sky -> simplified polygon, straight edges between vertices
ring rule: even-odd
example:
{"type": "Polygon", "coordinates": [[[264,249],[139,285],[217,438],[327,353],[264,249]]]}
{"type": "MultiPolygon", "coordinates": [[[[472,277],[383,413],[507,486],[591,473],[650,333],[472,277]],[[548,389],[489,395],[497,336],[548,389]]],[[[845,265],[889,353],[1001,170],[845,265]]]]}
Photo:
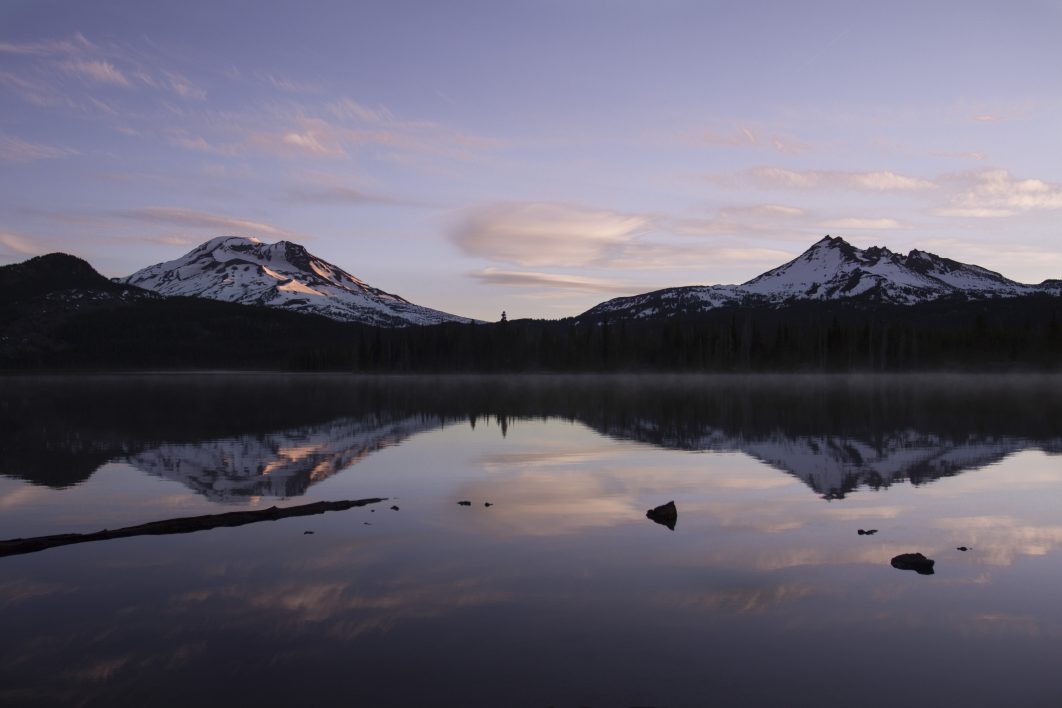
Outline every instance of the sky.
{"type": "Polygon", "coordinates": [[[56,250],[83,257],[109,277],[178,257],[209,238],[227,234],[296,242],[374,286],[443,311],[482,319],[573,316],[606,299],[672,286],[743,282],[792,258],[826,234],[904,252],[914,248],[981,265],[1027,283],[1062,275],[1062,2],[718,2],[566,0],[414,2],[185,0],[181,2],[0,0],[0,266],[56,250]]]}

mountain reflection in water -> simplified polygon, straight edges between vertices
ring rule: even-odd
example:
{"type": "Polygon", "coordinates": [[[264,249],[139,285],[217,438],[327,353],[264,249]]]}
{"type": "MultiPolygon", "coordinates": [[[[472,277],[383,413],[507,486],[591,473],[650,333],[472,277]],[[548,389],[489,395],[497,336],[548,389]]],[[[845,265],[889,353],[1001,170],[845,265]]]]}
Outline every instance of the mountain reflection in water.
{"type": "Polygon", "coordinates": [[[0,382],[0,474],[56,489],[79,484],[108,462],[125,462],[145,473],[178,481],[213,501],[237,501],[253,497],[293,497],[377,451],[443,425],[494,419],[504,431],[521,420],[557,418],[582,424],[604,435],[668,449],[742,453],[800,479],[824,499],[839,499],[862,487],[878,489],[902,481],[921,484],[994,463],[1014,453],[1035,448],[1054,455],[1062,452],[1062,436],[1052,421],[1062,420],[1062,391],[1053,378],[1013,376],[990,379],[952,376],[558,377],[446,377],[370,378],[331,376],[257,376],[161,375],[156,376],[12,379],[0,382]]]}

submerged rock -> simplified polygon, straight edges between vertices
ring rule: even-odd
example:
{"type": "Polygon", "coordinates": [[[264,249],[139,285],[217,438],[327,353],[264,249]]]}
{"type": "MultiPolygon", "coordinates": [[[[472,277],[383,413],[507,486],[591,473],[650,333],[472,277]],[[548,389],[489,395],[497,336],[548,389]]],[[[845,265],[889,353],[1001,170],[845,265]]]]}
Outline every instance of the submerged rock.
{"type": "Polygon", "coordinates": [[[874,535],[879,531],[876,529],[870,529],[866,530],[862,529],[857,530],[858,535],[874,535]]]}
{"type": "Polygon", "coordinates": [[[399,509],[400,508],[396,505],[392,505],[390,508],[391,510],[398,511],[399,509]]]}
{"type": "Polygon", "coordinates": [[[926,557],[920,553],[905,553],[891,558],[891,565],[895,568],[903,570],[913,570],[920,574],[927,575],[934,574],[934,567],[935,561],[926,557]]]}
{"type": "Polygon", "coordinates": [[[968,547],[964,546],[959,546],[961,547],[957,547],[957,550],[964,552],[968,551],[969,549],[968,547]]]}
{"type": "Polygon", "coordinates": [[[647,511],[645,516],[656,523],[667,526],[670,530],[674,530],[677,523],[677,509],[673,500],[667,503],[656,507],[647,511]]]}
{"type": "Polygon", "coordinates": [[[484,505],[484,507],[489,507],[493,506],[493,503],[489,502],[485,502],[484,505]]]}
{"type": "Polygon", "coordinates": [[[465,500],[461,500],[463,501],[458,501],[457,504],[463,506],[471,506],[471,501],[465,500]]]}
{"type": "Polygon", "coordinates": [[[313,535],[315,532],[311,530],[306,530],[305,532],[304,530],[304,535],[313,535]]]}

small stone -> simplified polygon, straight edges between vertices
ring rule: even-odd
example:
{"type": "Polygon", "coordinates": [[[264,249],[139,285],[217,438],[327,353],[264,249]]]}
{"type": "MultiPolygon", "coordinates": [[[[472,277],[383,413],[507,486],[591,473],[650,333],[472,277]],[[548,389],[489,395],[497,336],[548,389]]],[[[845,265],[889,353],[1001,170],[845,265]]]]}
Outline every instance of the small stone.
{"type": "Polygon", "coordinates": [[[392,505],[390,508],[391,510],[398,511],[399,509],[400,508],[396,505],[392,505]]]}
{"type": "Polygon", "coordinates": [[[316,532],[310,530],[306,530],[305,532],[304,530],[304,535],[312,535],[316,532]]]}
{"type": "Polygon", "coordinates": [[[493,503],[489,502],[485,502],[484,505],[484,507],[489,507],[493,506],[493,503]]]}
{"type": "Polygon", "coordinates": [[[968,551],[969,549],[968,547],[964,546],[959,546],[961,547],[957,547],[957,550],[964,552],[968,551]]]}
{"type": "Polygon", "coordinates": [[[471,506],[471,501],[463,500],[462,501],[458,501],[457,504],[463,506],[471,506]]]}
{"type": "Polygon", "coordinates": [[[371,523],[366,521],[367,522],[363,522],[363,525],[371,525],[371,523]]]}
{"type": "Polygon", "coordinates": [[[858,529],[858,532],[857,530],[858,535],[866,535],[867,532],[863,529],[858,529]]]}

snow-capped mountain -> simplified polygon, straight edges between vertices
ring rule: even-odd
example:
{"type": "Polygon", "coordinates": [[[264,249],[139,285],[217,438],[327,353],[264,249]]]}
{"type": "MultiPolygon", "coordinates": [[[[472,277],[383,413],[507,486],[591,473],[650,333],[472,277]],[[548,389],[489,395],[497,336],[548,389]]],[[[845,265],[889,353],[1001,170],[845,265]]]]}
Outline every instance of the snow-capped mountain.
{"type": "Polygon", "coordinates": [[[373,453],[396,444],[416,434],[442,425],[444,420],[423,416],[412,416],[394,419],[372,416],[363,419],[343,418],[324,424],[270,433],[188,443],[166,443],[119,459],[148,474],[177,481],[212,500],[222,502],[241,502],[252,496],[291,497],[303,495],[310,486],[352,466],[373,453]]]}
{"type": "Polygon", "coordinates": [[[764,434],[733,433],[710,425],[680,434],[660,427],[656,421],[634,419],[621,424],[593,425],[596,430],[612,437],[686,451],[739,452],[795,477],[825,499],[841,499],[859,488],[882,489],[903,482],[919,485],[997,463],[1013,454],[1028,450],[1039,450],[1052,455],[1062,454],[1062,437],[1042,439],[975,433],[961,438],[908,428],[876,431],[874,435],[796,434],[780,429],[764,434]]]}
{"type": "Polygon", "coordinates": [[[261,305],[294,311],[321,315],[337,320],[385,326],[427,325],[453,321],[467,322],[467,319],[414,304],[398,296],[370,286],[343,270],[309,253],[303,246],[288,241],[266,244],[257,239],[231,236],[215,238],[200,245],[180,258],[148,267],[115,281],[146,289],[167,296],[192,296],[245,304],[261,305]]]}
{"type": "Polygon", "coordinates": [[[795,259],[742,284],[671,288],[635,296],[616,298],[598,305],[579,317],[584,318],[611,316],[642,318],[688,314],[729,305],[779,305],[795,301],[831,301],[860,299],[877,302],[908,305],[956,296],[974,299],[1009,297],[1041,293],[1059,295],[1062,291],[1055,280],[1037,285],[1022,284],[1008,279],[996,272],[974,265],[966,264],[915,249],[904,255],[879,246],[861,250],[838,237],[826,236],[795,259]]]}

